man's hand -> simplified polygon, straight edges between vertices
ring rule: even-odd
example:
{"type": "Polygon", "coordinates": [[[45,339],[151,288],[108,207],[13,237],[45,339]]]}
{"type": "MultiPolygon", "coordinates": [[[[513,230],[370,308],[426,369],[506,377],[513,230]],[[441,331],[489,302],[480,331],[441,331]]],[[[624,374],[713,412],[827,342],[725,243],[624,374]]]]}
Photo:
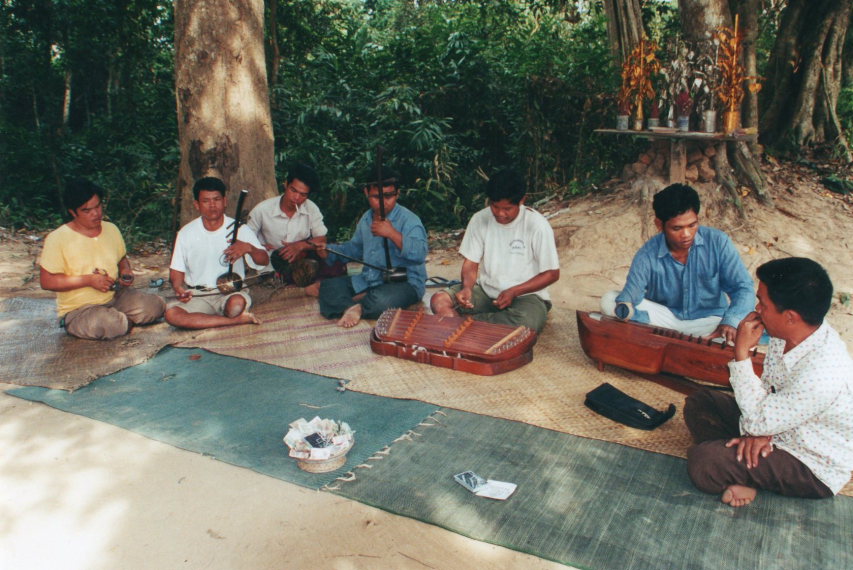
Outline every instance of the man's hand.
{"type": "Polygon", "coordinates": [[[510,306],[514,300],[517,296],[512,289],[508,289],[501,292],[498,296],[493,302],[493,303],[498,309],[502,310],[510,306]]]}
{"type": "Polygon", "coordinates": [[[473,303],[471,302],[472,294],[472,288],[468,287],[464,287],[455,294],[456,300],[459,305],[466,308],[471,309],[474,307],[473,303]]]}
{"type": "Polygon", "coordinates": [[[741,322],[738,327],[735,343],[735,360],[740,361],[749,358],[749,351],[757,345],[761,337],[764,330],[764,326],[757,312],[752,311],[741,322]]]}
{"type": "Polygon", "coordinates": [[[382,220],[378,219],[374,219],[371,225],[371,232],[376,236],[392,239],[398,233],[390,221],[386,219],[382,220]]]}
{"type": "Polygon", "coordinates": [[[773,450],[772,440],[772,436],[741,436],[743,437],[732,438],[726,443],[726,447],[730,447],[737,446],[737,458],[738,462],[745,462],[748,469],[756,468],[759,463],[759,459],[768,457],[773,450]]]}
{"type": "Polygon", "coordinates": [[[312,249],[312,245],[305,241],[299,241],[290,243],[282,242],[282,246],[278,249],[277,254],[283,259],[291,263],[305,256],[305,250],[312,249]]]}
{"type": "Polygon", "coordinates": [[[193,295],[193,291],[186,289],[180,286],[174,288],[175,293],[176,297],[180,302],[185,303],[191,300],[193,295]]]}
{"type": "Polygon", "coordinates": [[[734,344],[737,333],[736,329],[730,325],[720,324],[711,334],[706,336],[707,339],[713,339],[723,337],[725,344],[734,344]]]}
{"type": "Polygon", "coordinates": [[[230,263],[234,263],[245,255],[251,253],[254,249],[252,245],[246,242],[240,241],[235,241],[234,243],[224,250],[225,256],[230,263]]]}
{"type": "Polygon", "coordinates": [[[115,281],[105,270],[96,268],[89,277],[89,286],[102,292],[106,292],[113,288],[115,281]]]}

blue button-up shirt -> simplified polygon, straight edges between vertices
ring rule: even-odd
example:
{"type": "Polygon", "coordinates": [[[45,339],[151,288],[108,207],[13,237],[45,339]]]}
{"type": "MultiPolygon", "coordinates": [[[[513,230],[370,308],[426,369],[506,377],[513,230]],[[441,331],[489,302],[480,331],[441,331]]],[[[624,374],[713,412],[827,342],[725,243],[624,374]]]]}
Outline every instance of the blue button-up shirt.
{"type": "MultiPolygon", "coordinates": [[[[427,275],[425,261],[428,250],[427,232],[418,216],[400,204],[396,204],[386,218],[402,236],[402,249],[397,248],[393,241],[388,240],[391,262],[393,267],[405,267],[407,271],[407,282],[414,287],[420,298],[424,295],[427,275]]],[[[368,210],[359,220],[353,236],[348,242],[331,246],[343,254],[379,267],[386,267],[386,262],[383,238],[372,234],[371,227],[373,220],[373,210],[368,210]]],[[[363,272],[352,277],[353,287],[357,293],[384,283],[384,272],[364,265],[363,272]]],[[[330,252],[327,263],[331,263],[339,257],[330,252]]]]}
{"type": "MultiPolygon", "coordinates": [[[[635,256],[628,274],[625,287],[616,298],[616,302],[628,302],[635,306],[645,299],[667,306],[680,320],[690,320],[712,316],[722,316],[721,324],[737,327],[740,322],[752,309],[755,302],[754,283],[730,238],[722,231],[712,228],[700,226],[690,249],[686,264],[677,261],[670,253],[663,233],[659,233],[644,244],[635,256]]],[[[646,311],[636,310],[631,320],[648,324],[649,318],[646,311]]]]}

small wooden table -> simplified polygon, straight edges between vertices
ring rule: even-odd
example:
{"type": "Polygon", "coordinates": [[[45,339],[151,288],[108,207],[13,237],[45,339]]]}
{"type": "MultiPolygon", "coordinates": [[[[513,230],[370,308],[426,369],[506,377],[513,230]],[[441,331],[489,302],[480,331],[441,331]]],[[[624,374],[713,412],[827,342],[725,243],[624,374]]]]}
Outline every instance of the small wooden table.
{"type": "Polygon", "coordinates": [[[670,140],[669,183],[685,183],[685,176],[687,155],[686,150],[686,141],[690,140],[697,141],[703,141],[717,145],[732,141],[753,141],[757,139],[757,133],[747,133],[727,134],[720,132],[711,133],[687,131],[682,131],[666,128],[656,128],[656,130],[641,130],[595,129],[595,133],[607,134],[626,135],[638,138],[670,140]]]}

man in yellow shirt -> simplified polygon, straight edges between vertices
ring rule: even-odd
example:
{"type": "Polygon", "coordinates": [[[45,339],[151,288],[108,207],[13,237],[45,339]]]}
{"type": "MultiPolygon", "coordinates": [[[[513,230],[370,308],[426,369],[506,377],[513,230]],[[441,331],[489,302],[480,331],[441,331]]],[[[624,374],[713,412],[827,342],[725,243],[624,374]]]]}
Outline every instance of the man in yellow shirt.
{"type": "Polygon", "coordinates": [[[152,323],[163,316],[166,304],[162,298],[130,288],[134,280],[134,274],[126,254],[125,244],[118,228],[112,223],[103,221],[103,189],[86,180],[74,180],[66,185],[63,200],[72,220],[47,235],[40,261],[40,284],[43,289],[57,292],[57,309],[68,334],[81,338],[95,340],[106,340],[127,334],[132,326],[152,323]]]}

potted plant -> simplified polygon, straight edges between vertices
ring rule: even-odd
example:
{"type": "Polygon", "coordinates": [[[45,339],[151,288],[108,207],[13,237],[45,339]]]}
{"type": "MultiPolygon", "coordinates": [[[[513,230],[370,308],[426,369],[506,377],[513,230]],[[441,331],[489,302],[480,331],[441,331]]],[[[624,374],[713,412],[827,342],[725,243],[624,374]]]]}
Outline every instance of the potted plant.
{"type": "Polygon", "coordinates": [[[689,124],[690,118],[693,108],[694,101],[687,89],[683,89],[677,96],[675,100],[675,104],[678,113],[677,118],[678,130],[683,131],[689,131],[689,124]]]}
{"type": "Polygon", "coordinates": [[[643,103],[645,99],[652,98],[655,94],[652,82],[652,76],[660,71],[660,63],[655,54],[658,46],[652,42],[642,39],[625,60],[622,67],[622,86],[620,90],[620,97],[629,102],[636,113],[634,120],[634,128],[641,131],[643,127],[643,103]]]}
{"type": "Polygon", "coordinates": [[[649,117],[647,122],[649,129],[660,126],[660,100],[656,97],[652,99],[652,104],[650,110],[649,117]]]}
{"type": "Polygon", "coordinates": [[[734,29],[725,27],[720,28],[715,31],[715,37],[719,43],[719,54],[718,63],[720,80],[716,92],[724,107],[723,124],[724,132],[728,134],[734,132],[740,125],[740,105],[745,94],[744,83],[750,80],[749,90],[754,93],[761,89],[761,85],[755,76],[746,76],[744,67],[740,63],[742,51],[742,39],[739,32],[739,16],[735,15],[734,29]]]}
{"type": "Polygon", "coordinates": [[[631,113],[631,99],[630,94],[623,85],[617,98],[618,103],[617,126],[617,130],[627,130],[629,126],[629,122],[631,113]]]}

